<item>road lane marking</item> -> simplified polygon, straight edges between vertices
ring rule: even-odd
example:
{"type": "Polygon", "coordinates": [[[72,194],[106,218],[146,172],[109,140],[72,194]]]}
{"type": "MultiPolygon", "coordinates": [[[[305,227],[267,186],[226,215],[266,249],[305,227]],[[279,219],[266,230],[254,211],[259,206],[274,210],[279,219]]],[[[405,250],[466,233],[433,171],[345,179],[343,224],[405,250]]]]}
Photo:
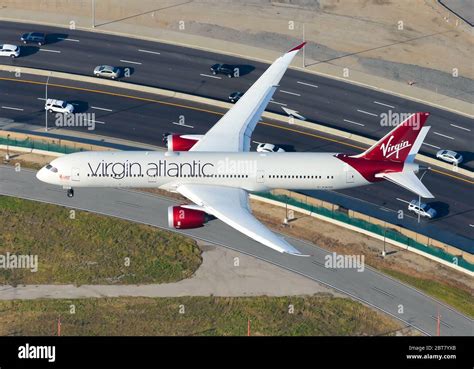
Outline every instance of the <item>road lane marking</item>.
{"type": "MultiPolygon", "coordinates": [[[[143,101],[182,108],[222,116],[224,115],[224,113],[213,110],[177,103],[154,99],[143,97],[124,94],[120,93],[82,87],[78,87],[54,83],[49,83],[49,86],[73,90],[96,93],[104,95],[112,96],[130,99],[139,101],[143,101]]],[[[358,145],[349,143],[344,141],[320,135],[319,134],[302,131],[294,128],[282,126],[276,124],[265,122],[260,122],[259,124],[311,137],[337,143],[345,146],[354,148],[363,151],[367,148],[358,145]]],[[[14,78],[4,77],[0,77],[0,81],[5,81],[28,84],[45,86],[45,82],[14,78]]],[[[432,168],[431,171],[441,175],[447,176],[470,184],[474,184],[474,181],[440,170],[432,168]]],[[[46,100],[43,98],[36,98],[39,100],[46,100]]]]}
{"type": "Polygon", "coordinates": [[[391,298],[393,298],[396,296],[392,294],[388,292],[387,292],[384,290],[374,286],[372,286],[372,289],[391,298]]]}
{"type": "Polygon", "coordinates": [[[40,49],[39,50],[39,51],[48,52],[56,53],[60,53],[62,52],[58,50],[46,49],[42,48],[40,49]]]}
{"type": "Polygon", "coordinates": [[[274,102],[273,100],[269,102],[271,103],[283,106],[287,106],[287,104],[282,103],[275,101],[274,102]]]}
{"type": "Polygon", "coordinates": [[[362,110],[360,110],[358,109],[357,111],[365,114],[378,117],[378,114],[376,114],[362,110]]]}
{"type": "Polygon", "coordinates": [[[126,60],[120,60],[120,62],[134,64],[140,65],[143,63],[139,62],[132,61],[126,60]]]}
{"type": "Polygon", "coordinates": [[[160,55],[160,52],[146,50],[142,49],[138,49],[139,52],[148,53],[153,54],[160,55]]]}
{"type": "MultiPolygon", "coordinates": [[[[453,328],[453,326],[440,319],[439,322],[440,320],[440,324],[445,326],[449,328],[453,328]]],[[[438,321],[438,317],[433,316],[432,314],[431,316],[430,316],[433,320],[438,321]]]]}
{"type": "Polygon", "coordinates": [[[377,101],[373,101],[373,103],[384,106],[391,108],[393,108],[394,110],[395,107],[391,105],[383,103],[377,101]]]}
{"type": "Polygon", "coordinates": [[[211,78],[218,79],[222,79],[221,77],[212,75],[204,74],[200,74],[200,76],[211,78]]]}
{"type": "Polygon", "coordinates": [[[327,266],[323,263],[315,260],[312,260],[312,263],[315,265],[325,268],[325,269],[333,272],[337,272],[337,268],[325,267],[327,266]]]}
{"type": "Polygon", "coordinates": [[[59,40],[66,41],[76,42],[80,42],[80,40],[76,39],[67,38],[61,37],[56,38],[59,40]]]}
{"type": "Polygon", "coordinates": [[[25,109],[21,108],[11,107],[5,106],[1,106],[2,109],[14,110],[18,111],[22,111],[25,109]]]}
{"type": "Polygon", "coordinates": [[[410,204],[410,202],[400,198],[396,198],[396,200],[409,204],[410,204]]]}
{"type": "Polygon", "coordinates": [[[301,96],[300,94],[284,90],[279,90],[279,92],[291,95],[297,96],[301,96]]]}
{"type": "Polygon", "coordinates": [[[429,144],[425,142],[423,142],[423,145],[429,146],[437,149],[440,149],[440,147],[430,144],[429,144]]]}
{"type": "Polygon", "coordinates": [[[474,227],[474,224],[469,224],[470,227],[474,227]]]}
{"type": "Polygon", "coordinates": [[[318,86],[313,84],[308,83],[299,81],[297,81],[297,83],[303,85],[315,88],[318,88],[318,86]]]}
{"type": "Polygon", "coordinates": [[[47,99],[43,98],[38,98],[36,99],[45,101],[47,99]]]}
{"type": "Polygon", "coordinates": [[[471,184],[474,184],[474,181],[470,180],[469,179],[454,175],[443,171],[431,168],[431,171],[442,175],[451,177],[458,180],[471,184]]]}
{"type": "Polygon", "coordinates": [[[355,124],[361,126],[365,126],[364,124],[356,122],[350,120],[344,119],[344,121],[350,123],[355,124]]]}
{"type": "Polygon", "coordinates": [[[173,122],[172,123],[179,126],[182,126],[190,128],[194,128],[194,126],[188,125],[183,123],[173,122]]]}
{"type": "Polygon", "coordinates": [[[100,110],[105,111],[111,112],[113,111],[112,109],[108,109],[94,106],[91,106],[92,109],[100,110]]]}
{"type": "Polygon", "coordinates": [[[92,122],[100,124],[105,124],[105,122],[96,120],[85,119],[85,121],[92,122]]]}
{"type": "Polygon", "coordinates": [[[449,139],[454,140],[454,138],[450,136],[445,135],[438,132],[432,132],[435,134],[449,139]]]}
{"type": "Polygon", "coordinates": [[[454,124],[449,124],[452,126],[456,128],[461,129],[467,131],[471,132],[470,131],[472,130],[459,126],[454,124]]]}

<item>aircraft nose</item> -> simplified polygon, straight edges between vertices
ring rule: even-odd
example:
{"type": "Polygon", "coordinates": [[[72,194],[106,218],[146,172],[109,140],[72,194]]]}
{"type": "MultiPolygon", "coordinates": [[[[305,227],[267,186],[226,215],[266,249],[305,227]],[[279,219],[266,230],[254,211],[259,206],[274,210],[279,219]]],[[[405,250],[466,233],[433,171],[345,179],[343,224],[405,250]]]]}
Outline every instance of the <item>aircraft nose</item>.
{"type": "Polygon", "coordinates": [[[36,175],[37,179],[43,182],[46,182],[46,168],[43,167],[38,171],[36,175]]]}

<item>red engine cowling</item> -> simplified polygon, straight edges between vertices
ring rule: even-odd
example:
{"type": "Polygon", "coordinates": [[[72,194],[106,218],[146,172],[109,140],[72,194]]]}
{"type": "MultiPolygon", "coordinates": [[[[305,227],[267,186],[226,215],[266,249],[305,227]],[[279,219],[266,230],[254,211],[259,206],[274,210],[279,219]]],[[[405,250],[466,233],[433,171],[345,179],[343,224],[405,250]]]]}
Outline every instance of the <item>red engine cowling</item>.
{"type": "Polygon", "coordinates": [[[164,141],[169,151],[189,151],[204,135],[186,135],[170,134],[164,136],[164,141]]]}
{"type": "Polygon", "coordinates": [[[188,208],[181,206],[169,206],[168,209],[168,221],[169,227],[179,229],[185,229],[198,228],[203,226],[208,220],[208,214],[204,211],[188,208]]]}

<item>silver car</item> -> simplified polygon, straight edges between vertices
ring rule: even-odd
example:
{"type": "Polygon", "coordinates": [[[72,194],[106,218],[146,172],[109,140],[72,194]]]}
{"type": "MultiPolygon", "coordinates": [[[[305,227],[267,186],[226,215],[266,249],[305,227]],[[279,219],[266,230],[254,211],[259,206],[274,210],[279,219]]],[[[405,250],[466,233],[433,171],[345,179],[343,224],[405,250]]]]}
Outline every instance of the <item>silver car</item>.
{"type": "Polygon", "coordinates": [[[9,44],[2,44],[4,45],[0,45],[0,56],[5,56],[9,57],[14,58],[18,57],[20,54],[20,49],[18,46],[9,44]]]}
{"type": "Polygon", "coordinates": [[[107,65],[98,65],[94,70],[94,75],[97,77],[104,77],[114,79],[119,78],[120,74],[120,68],[107,65]]]}
{"type": "Polygon", "coordinates": [[[436,156],[437,158],[442,160],[456,165],[461,163],[463,159],[462,155],[454,151],[450,150],[441,150],[437,152],[436,156]]]}
{"type": "Polygon", "coordinates": [[[409,203],[408,208],[408,210],[417,214],[418,214],[423,217],[427,217],[427,218],[431,219],[435,217],[437,213],[435,209],[431,207],[427,204],[426,203],[418,202],[418,200],[413,200],[409,203]]]}

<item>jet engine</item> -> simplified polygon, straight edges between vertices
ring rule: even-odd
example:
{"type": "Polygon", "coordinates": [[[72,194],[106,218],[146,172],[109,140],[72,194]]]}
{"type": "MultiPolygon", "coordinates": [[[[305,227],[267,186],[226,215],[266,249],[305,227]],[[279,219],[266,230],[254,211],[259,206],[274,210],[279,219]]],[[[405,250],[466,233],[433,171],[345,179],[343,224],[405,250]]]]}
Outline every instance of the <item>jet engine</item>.
{"type": "Polygon", "coordinates": [[[203,135],[189,135],[169,134],[167,133],[163,135],[163,142],[167,147],[169,151],[189,151],[201,138],[202,140],[203,135]]]}
{"type": "Polygon", "coordinates": [[[193,207],[193,205],[188,206],[184,205],[179,206],[172,206],[168,207],[168,224],[170,228],[183,229],[189,229],[202,227],[211,217],[204,211],[196,209],[198,206],[193,207]]]}

